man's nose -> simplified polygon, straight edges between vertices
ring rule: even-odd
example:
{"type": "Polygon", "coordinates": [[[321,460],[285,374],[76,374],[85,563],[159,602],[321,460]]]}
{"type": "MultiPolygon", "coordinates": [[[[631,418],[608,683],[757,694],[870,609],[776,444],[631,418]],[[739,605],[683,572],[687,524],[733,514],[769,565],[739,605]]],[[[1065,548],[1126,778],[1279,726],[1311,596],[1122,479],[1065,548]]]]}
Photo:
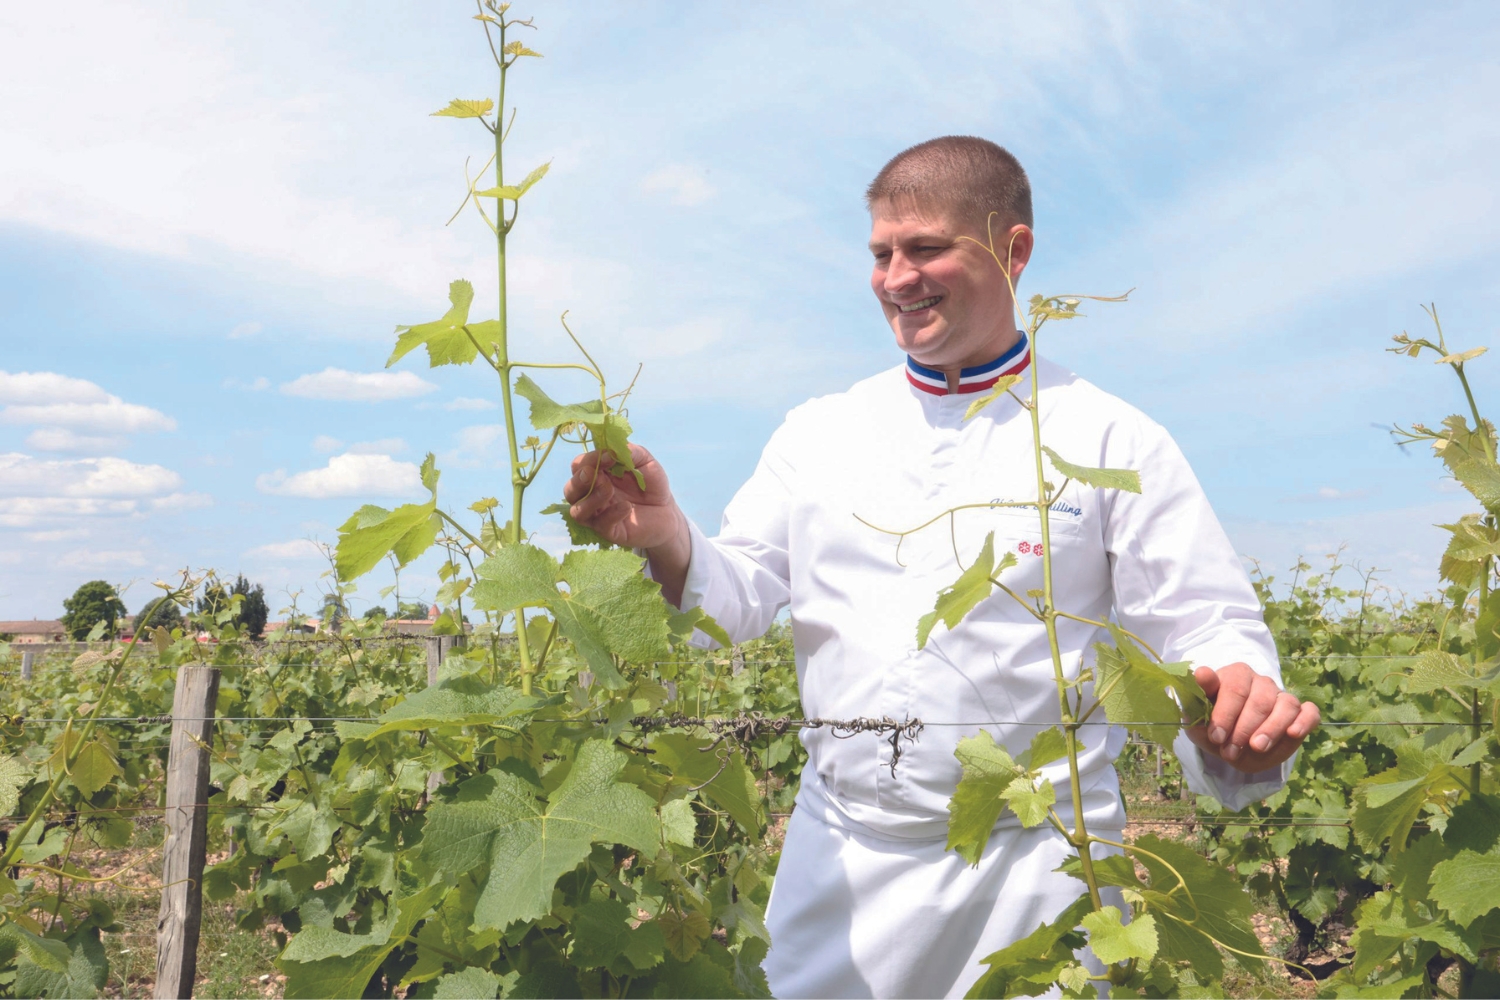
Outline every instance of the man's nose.
{"type": "Polygon", "coordinates": [[[885,274],[884,289],[890,294],[894,294],[915,284],[920,279],[920,274],[909,259],[899,252],[893,252],[885,274]]]}

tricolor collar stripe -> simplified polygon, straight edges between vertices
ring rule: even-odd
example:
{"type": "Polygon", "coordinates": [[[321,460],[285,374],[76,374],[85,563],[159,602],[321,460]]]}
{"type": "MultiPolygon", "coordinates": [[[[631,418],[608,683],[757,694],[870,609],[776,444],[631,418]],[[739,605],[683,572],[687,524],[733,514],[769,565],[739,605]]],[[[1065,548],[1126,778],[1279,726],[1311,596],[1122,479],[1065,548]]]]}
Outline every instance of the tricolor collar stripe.
{"type": "MultiPolygon", "coordinates": [[[[957,393],[966,394],[990,389],[1001,377],[1019,373],[1025,370],[1030,360],[1027,338],[1024,333],[1015,345],[996,360],[983,365],[961,369],[957,393]]],[[[949,395],[947,379],[942,372],[922,366],[909,357],[906,375],[913,386],[925,392],[935,395],[949,395]]]]}

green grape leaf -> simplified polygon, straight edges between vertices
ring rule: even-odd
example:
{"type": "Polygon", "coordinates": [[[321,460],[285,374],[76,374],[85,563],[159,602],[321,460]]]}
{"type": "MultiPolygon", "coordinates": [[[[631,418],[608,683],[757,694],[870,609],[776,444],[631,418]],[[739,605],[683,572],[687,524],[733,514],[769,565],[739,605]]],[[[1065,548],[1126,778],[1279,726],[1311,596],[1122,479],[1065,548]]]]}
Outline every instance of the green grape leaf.
{"type": "Polygon", "coordinates": [[[1114,906],[1106,906],[1102,909],[1085,915],[1081,919],[1081,924],[1089,935],[1089,946],[1100,961],[1108,965],[1135,959],[1148,962],[1155,957],[1158,947],[1155,919],[1148,913],[1139,915],[1128,924],[1122,924],[1122,912],[1114,906]]]}
{"type": "Polygon", "coordinates": [[[1043,446],[1043,450],[1056,470],[1062,475],[1089,486],[1097,488],[1115,489],[1137,494],[1141,492],[1139,473],[1133,470],[1097,468],[1076,465],[1066,461],[1049,447],[1043,446]]]}
{"type": "Polygon", "coordinates": [[[0,816],[9,816],[19,807],[20,793],[32,780],[33,770],[22,758],[7,755],[0,758],[0,816]]]}
{"type": "Polygon", "coordinates": [[[559,623],[559,627],[602,682],[613,688],[624,684],[615,668],[612,654],[632,663],[650,663],[670,656],[668,621],[673,611],[661,596],[659,584],[642,576],[642,559],[629,550],[572,550],[563,559],[560,576],[569,589],[566,594],[560,593],[549,607],[559,623]]]}
{"type": "Polygon", "coordinates": [[[377,718],[374,727],[349,731],[350,735],[366,740],[390,732],[424,730],[445,727],[482,726],[504,721],[512,724],[529,718],[531,713],[542,704],[542,700],[503,686],[488,683],[475,673],[451,678],[412,693],[377,718]]]}
{"type": "Polygon", "coordinates": [[[687,642],[695,630],[701,631],[725,648],[733,646],[732,639],[717,621],[700,607],[695,607],[673,615],[669,618],[668,625],[672,643],[677,644],[687,642]]]}
{"type": "Polygon", "coordinates": [[[1007,375],[998,379],[994,386],[971,402],[965,412],[964,419],[966,421],[972,418],[989,405],[1010,391],[1012,387],[1022,380],[1020,375],[1007,375]]]}
{"type": "Polygon", "coordinates": [[[477,567],[478,580],[473,590],[472,599],[475,607],[481,610],[508,611],[521,607],[548,607],[559,598],[557,588],[560,566],[552,556],[543,550],[526,543],[504,546],[477,567]]]}
{"type": "Polygon", "coordinates": [[[1469,925],[1480,917],[1500,906],[1500,855],[1477,853],[1471,850],[1463,850],[1455,857],[1437,864],[1433,869],[1431,877],[1431,898],[1449,914],[1459,925],[1469,925]]]}
{"type": "Polygon", "coordinates": [[[591,528],[574,519],[571,514],[571,505],[559,502],[548,506],[540,510],[541,514],[559,514],[568,530],[571,543],[576,546],[596,545],[602,548],[610,548],[614,546],[591,528]]]}
{"type": "Polygon", "coordinates": [[[505,55],[509,55],[515,57],[533,57],[542,58],[541,54],[527,47],[522,43],[518,41],[513,41],[507,44],[502,51],[505,55]]]}
{"type": "Polygon", "coordinates": [[[1459,353],[1452,354],[1441,357],[1433,363],[1437,364],[1460,364],[1478,357],[1487,352],[1488,347],[1482,346],[1459,353]]]}
{"type": "Polygon", "coordinates": [[[1500,664],[1483,663],[1477,672],[1474,665],[1454,654],[1437,650],[1430,650],[1422,653],[1416,658],[1407,687],[1408,693],[1425,693],[1449,688],[1460,691],[1488,690],[1500,677],[1500,664]]]}
{"type": "Polygon", "coordinates": [[[637,787],[618,781],[625,757],[601,740],[584,741],[566,778],[544,802],[538,788],[506,771],[492,770],[463,781],[452,800],[439,802],[430,807],[420,849],[423,859],[445,873],[465,874],[489,861],[489,872],[474,909],[475,927],[502,930],[515,921],[538,919],[551,911],[553,888],[558,878],[588,858],[593,844],[623,845],[654,856],[660,845],[661,833],[654,801],[637,787]]]}
{"type": "Polygon", "coordinates": [[[617,462],[610,470],[611,475],[620,475],[627,471],[633,473],[640,488],[645,490],[644,477],[634,465],[629,445],[630,425],[621,414],[608,408],[601,399],[572,404],[557,404],[529,377],[523,374],[516,381],[515,392],[530,402],[530,421],[538,431],[578,424],[587,428],[597,449],[610,451],[617,462]]]}
{"type": "Polygon", "coordinates": [[[1093,908],[1089,893],[1084,893],[1050,923],[1044,923],[1024,938],[981,959],[981,964],[989,967],[966,996],[984,998],[998,998],[1041,993],[1054,982],[1064,969],[1075,962],[1074,951],[1086,945],[1085,936],[1074,929],[1093,908]]]}
{"type": "Polygon", "coordinates": [[[1056,803],[1056,795],[1050,779],[1042,779],[1035,788],[1030,777],[1023,776],[1017,778],[1007,786],[1002,796],[1018,817],[1024,827],[1030,828],[1038,825],[1046,820],[1049,808],[1056,803]]]}
{"type": "Polygon", "coordinates": [[[1250,923],[1255,912],[1255,902],[1241,887],[1227,868],[1203,858],[1188,846],[1149,834],[1135,839],[1135,859],[1149,871],[1151,890],[1144,894],[1149,909],[1164,918],[1157,921],[1161,955],[1169,959],[1205,960],[1201,947],[1191,940],[1191,934],[1208,936],[1245,954],[1236,954],[1237,961],[1258,974],[1264,966],[1258,956],[1265,954],[1250,923]],[[1172,868],[1181,876],[1187,892],[1175,891],[1180,883],[1172,868]],[[1167,934],[1168,927],[1176,922],[1177,927],[1167,934]]]}
{"type": "Polygon", "coordinates": [[[86,796],[90,796],[104,787],[114,778],[123,774],[114,756],[106,746],[98,740],[92,740],[80,749],[70,772],[70,776],[75,786],[86,796]]]}
{"type": "MultiPolygon", "coordinates": [[[[711,934],[711,924],[704,914],[694,909],[689,908],[680,913],[671,909],[665,909],[655,920],[662,932],[666,949],[681,962],[691,961],[711,934]]],[[[703,996],[715,995],[703,992],[703,996]]]]}
{"type": "Polygon", "coordinates": [[[724,743],[709,751],[712,741],[684,733],[658,733],[651,738],[650,747],[656,754],[656,760],[672,772],[675,780],[694,786],[703,786],[700,792],[725,811],[747,831],[758,831],[764,819],[763,804],[752,774],[744,761],[742,752],[724,743]]]}
{"type": "MultiPolygon", "coordinates": [[[[1066,737],[1062,731],[1054,726],[1039,731],[1033,738],[1029,748],[1017,758],[1018,762],[1026,768],[1034,771],[1067,756],[1067,746],[1066,737]]],[[[1084,749],[1080,743],[1080,752],[1084,749]]]]}
{"type": "MultiPolygon", "coordinates": [[[[1455,806],[1442,835],[1445,845],[1453,851],[1468,849],[1482,854],[1491,852],[1500,841],[1500,796],[1483,794],[1472,796],[1455,806]]],[[[1475,743],[1485,742],[1482,738],[1475,743]]]]}
{"type": "Polygon", "coordinates": [[[31,942],[21,953],[15,967],[14,995],[28,997],[75,997],[96,996],[108,980],[108,961],[96,927],[88,927],[70,937],[68,943],[56,942],[68,957],[62,970],[55,968],[57,953],[53,948],[41,949],[31,942]],[[41,962],[33,961],[36,957],[42,958],[41,962]]]}
{"type": "Polygon", "coordinates": [[[634,914],[628,905],[617,899],[592,898],[576,910],[570,924],[574,944],[571,955],[572,963],[581,968],[594,968],[606,966],[623,954],[628,946],[632,931],[628,922],[634,914]]]}
{"type": "Polygon", "coordinates": [[[481,118],[487,115],[494,107],[493,101],[487,99],[469,100],[453,99],[448,106],[431,114],[431,116],[441,116],[459,118],[481,118]]]}
{"type": "Polygon", "coordinates": [[[419,346],[426,345],[431,368],[449,364],[468,364],[475,360],[479,351],[466,329],[469,311],[474,295],[473,287],[468,281],[460,279],[450,283],[450,308],[441,319],[426,323],[395,328],[399,338],[386,363],[387,368],[419,346]]]}
{"type": "Polygon", "coordinates": [[[1182,715],[1194,720],[1207,718],[1210,706],[1188,663],[1158,663],[1149,657],[1115,625],[1109,627],[1117,648],[1097,644],[1094,689],[1112,723],[1125,726],[1143,738],[1161,744],[1170,745],[1181,727],[1182,715]]]}
{"type": "Polygon", "coordinates": [[[436,884],[399,899],[387,911],[387,918],[368,933],[360,935],[341,934],[330,927],[309,925],[293,936],[277,960],[278,967],[286,974],[285,995],[289,1000],[363,996],[371,979],[390,953],[405,941],[419,921],[426,917],[446,892],[448,886],[436,884]]]}
{"type": "Polygon", "coordinates": [[[399,565],[405,566],[428,549],[435,540],[441,523],[435,499],[423,504],[407,504],[390,511],[371,505],[363,506],[340,527],[335,563],[339,580],[346,582],[354,580],[373,569],[389,552],[395,555],[399,565]]]}
{"type": "Polygon", "coordinates": [[[695,843],[697,820],[690,801],[686,799],[675,799],[662,805],[660,811],[663,833],[667,842],[689,847],[695,843]]]}
{"type": "Polygon", "coordinates": [[[492,1000],[498,996],[501,981],[501,977],[486,969],[475,967],[470,967],[441,976],[437,981],[432,996],[436,1000],[472,1000],[477,997],[492,1000]]]}
{"type": "Polygon", "coordinates": [[[978,556],[953,585],[940,592],[933,611],[921,617],[917,629],[917,649],[924,648],[933,629],[940,620],[952,631],[978,604],[989,596],[993,588],[992,578],[1016,563],[1015,554],[1007,552],[997,567],[994,558],[994,532],[989,532],[978,556]]]}
{"type": "Polygon", "coordinates": [[[1443,746],[1426,747],[1423,738],[1419,737],[1396,746],[1396,766],[1358,783],[1353,792],[1354,807],[1352,825],[1357,841],[1368,849],[1375,851],[1388,837],[1391,841],[1391,854],[1398,855],[1403,851],[1410,831],[1431,796],[1461,787],[1466,777],[1464,772],[1450,766],[1448,761],[1454,749],[1443,746]]]}
{"type": "Polygon", "coordinates": [[[489,197],[517,201],[549,171],[550,161],[531,171],[518,185],[502,185],[474,192],[475,197],[489,197]]]}
{"type": "Polygon", "coordinates": [[[1006,805],[1004,795],[1013,782],[1022,776],[1022,770],[1003,747],[997,744],[986,729],[976,735],[959,740],[954,753],[963,768],[963,774],[949,803],[949,822],[946,849],[955,851],[972,865],[977,866],[994,827],[1006,805]]]}
{"type": "Polygon", "coordinates": [[[435,465],[435,455],[429,451],[425,456],[420,469],[420,479],[423,487],[436,496],[438,482],[441,474],[435,465]]]}

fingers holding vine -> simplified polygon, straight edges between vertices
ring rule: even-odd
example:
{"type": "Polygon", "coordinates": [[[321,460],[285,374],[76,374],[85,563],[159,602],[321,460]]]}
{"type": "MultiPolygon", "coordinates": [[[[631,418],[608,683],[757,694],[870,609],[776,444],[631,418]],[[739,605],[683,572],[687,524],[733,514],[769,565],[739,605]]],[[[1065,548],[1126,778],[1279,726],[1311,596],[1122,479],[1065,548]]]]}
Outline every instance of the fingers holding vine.
{"type": "Polygon", "coordinates": [[[1281,689],[1273,678],[1257,673],[1244,663],[1236,663],[1217,669],[1201,667],[1195,671],[1195,678],[1215,707],[1206,723],[1185,729],[1193,743],[1210,755],[1220,758],[1243,773],[1254,773],[1275,767],[1291,757],[1321,720],[1317,706],[1281,689]]]}

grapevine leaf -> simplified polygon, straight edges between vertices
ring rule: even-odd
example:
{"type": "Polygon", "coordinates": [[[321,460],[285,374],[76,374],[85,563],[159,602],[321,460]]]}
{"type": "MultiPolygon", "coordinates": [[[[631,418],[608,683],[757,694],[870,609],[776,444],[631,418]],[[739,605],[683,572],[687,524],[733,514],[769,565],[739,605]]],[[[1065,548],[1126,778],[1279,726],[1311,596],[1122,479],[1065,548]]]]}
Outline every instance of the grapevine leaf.
{"type": "Polygon", "coordinates": [[[1062,731],[1054,726],[1042,730],[1034,736],[1029,748],[1018,757],[1018,762],[1025,767],[1034,771],[1067,756],[1067,745],[1066,738],[1062,731]]]}
{"type": "Polygon", "coordinates": [[[733,645],[732,639],[717,621],[700,607],[695,607],[671,616],[668,623],[671,640],[674,644],[688,641],[696,630],[701,631],[725,648],[733,645]]]}
{"type": "Polygon", "coordinates": [[[1133,470],[1097,468],[1076,465],[1066,461],[1049,447],[1043,446],[1043,450],[1056,470],[1064,476],[1095,488],[1115,489],[1137,494],[1141,492],[1139,473],[1133,470]]]}
{"type": "Polygon", "coordinates": [[[1469,798],[1455,807],[1443,832],[1442,838],[1447,847],[1454,851],[1466,849],[1481,853],[1490,852],[1500,841],[1500,797],[1490,794],[1481,794],[1469,798]]]}
{"type": "Polygon", "coordinates": [[[1125,726],[1145,739],[1162,744],[1171,744],[1181,726],[1179,721],[1185,713],[1190,719],[1200,719],[1208,715],[1208,703],[1188,663],[1158,664],[1137,647],[1117,626],[1111,625],[1111,634],[1117,644],[1115,649],[1096,643],[1095,690],[1111,723],[1125,726]]]}
{"type": "Polygon", "coordinates": [[[1434,362],[1436,364],[1460,364],[1478,357],[1487,352],[1488,347],[1482,346],[1459,353],[1448,355],[1441,357],[1434,362]]]}
{"type": "Polygon", "coordinates": [[[503,53],[515,57],[520,57],[524,56],[542,58],[541,54],[527,47],[522,43],[518,41],[512,41],[504,46],[503,53]]]}
{"type": "Polygon", "coordinates": [[[949,630],[954,629],[978,604],[989,596],[993,588],[992,577],[1015,563],[1014,554],[1007,552],[998,568],[994,563],[994,533],[990,531],[977,558],[953,585],[940,592],[933,611],[921,617],[917,630],[917,649],[924,648],[933,629],[939,620],[943,621],[949,630]]]}
{"type": "Polygon", "coordinates": [[[1129,924],[1122,924],[1122,912],[1114,906],[1106,906],[1101,909],[1085,915],[1081,919],[1081,924],[1089,935],[1089,946],[1100,961],[1108,965],[1133,959],[1149,962],[1157,954],[1158,944],[1155,919],[1148,913],[1138,916],[1129,924]]]}
{"type": "Polygon", "coordinates": [[[543,550],[529,544],[521,543],[504,547],[484,561],[476,570],[479,579],[474,588],[472,597],[475,607],[482,610],[509,611],[519,607],[549,606],[558,599],[557,583],[560,566],[554,558],[543,550]]]}
{"type": "Polygon", "coordinates": [[[1410,941],[1428,941],[1455,952],[1472,962],[1478,958],[1473,948],[1449,921],[1421,911],[1413,901],[1401,898],[1390,892],[1381,891],[1358,906],[1356,930],[1349,943],[1356,949],[1352,971],[1357,978],[1363,979],[1372,973],[1404,943],[1410,941]]]}
{"type": "Polygon", "coordinates": [[[16,810],[19,804],[21,790],[27,786],[32,779],[33,772],[31,768],[22,758],[7,755],[0,758],[0,816],[8,816],[16,810]]]}
{"type": "Polygon", "coordinates": [[[753,776],[738,749],[731,750],[726,742],[711,750],[711,740],[682,733],[662,733],[654,735],[649,746],[656,752],[656,759],[672,771],[676,779],[690,785],[704,787],[700,790],[748,831],[758,831],[764,818],[762,801],[753,776]]]}
{"type": "Polygon", "coordinates": [[[450,283],[450,309],[438,320],[412,326],[397,326],[398,340],[386,364],[387,368],[419,346],[426,345],[429,356],[430,367],[452,364],[467,364],[475,360],[479,351],[465,329],[474,294],[473,287],[468,281],[460,279],[450,283]]]}
{"type": "Polygon", "coordinates": [[[689,908],[681,913],[671,909],[664,910],[657,919],[667,949],[682,962],[689,962],[698,952],[711,933],[711,924],[704,914],[694,909],[689,908]]]}
{"type": "Polygon", "coordinates": [[[444,680],[437,684],[412,693],[376,719],[377,725],[368,730],[350,730],[351,735],[358,732],[358,738],[369,739],[389,732],[423,730],[442,727],[481,726],[504,720],[513,721],[526,718],[541,702],[537,698],[523,695],[513,689],[488,683],[474,673],[444,680]]]}
{"type": "Polygon", "coordinates": [[[1414,663],[1407,689],[1409,693],[1425,693],[1449,688],[1468,691],[1488,689],[1500,676],[1500,664],[1484,663],[1477,672],[1473,665],[1454,654],[1437,650],[1429,650],[1419,655],[1414,663]]]}
{"type": "Polygon", "coordinates": [[[1452,533],[1440,564],[1440,575],[1442,579],[1468,587],[1482,568],[1483,560],[1488,556],[1500,557],[1500,531],[1483,524],[1479,514],[1464,515],[1456,523],[1439,525],[1452,533]]]}
{"type": "Polygon", "coordinates": [[[388,911],[386,920],[364,935],[341,934],[330,927],[310,925],[293,935],[276,963],[287,976],[285,995],[288,999],[363,996],[371,979],[389,954],[406,939],[418,922],[428,915],[447,890],[445,885],[437,884],[400,899],[388,911]]]}
{"type": "Polygon", "coordinates": [[[472,998],[487,998],[493,1000],[498,994],[501,981],[501,977],[486,969],[475,967],[469,967],[456,972],[447,974],[438,979],[432,994],[435,1000],[472,1000],[472,998]]]}
{"type": "MultiPolygon", "coordinates": [[[[1429,897],[1431,873],[1436,864],[1452,857],[1461,849],[1445,841],[1444,835],[1434,832],[1416,839],[1407,850],[1396,856],[1389,866],[1391,884],[1401,896],[1416,902],[1425,902],[1429,897]]],[[[1455,833],[1451,820],[1448,833],[1455,833]]]]}
{"type": "Polygon", "coordinates": [[[423,504],[406,504],[388,512],[372,505],[363,506],[340,527],[335,562],[339,580],[348,582],[372,570],[389,553],[394,553],[400,566],[405,566],[428,549],[435,540],[441,523],[435,499],[423,504]]]}
{"type": "Polygon", "coordinates": [[[29,948],[21,954],[14,971],[14,995],[28,997],[73,997],[96,996],[106,983],[108,976],[108,962],[96,927],[87,927],[71,937],[66,944],[59,942],[68,958],[62,970],[55,969],[56,952],[52,949],[29,948]],[[30,961],[34,954],[44,958],[43,962],[30,961]]]}
{"type": "Polygon", "coordinates": [[[636,664],[665,659],[670,654],[668,620],[672,612],[661,595],[659,585],[641,575],[642,559],[629,550],[571,550],[562,561],[561,578],[570,590],[565,594],[559,593],[550,607],[562,632],[586,660],[599,679],[614,688],[624,684],[614,666],[613,655],[636,664]]]}
{"type": "Polygon", "coordinates": [[[551,399],[533,380],[523,374],[516,381],[515,392],[530,402],[530,420],[537,430],[546,430],[578,424],[587,428],[597,449],[610,451],[617,463],[609,472],[613,475],[620,475],[627,471],[633,473],[640,488],[645,489],[644,476],[635,468],[629,445],[630,425],[621,414],[608,408],[601,399],[572,404],[560,404],[551,399]]]}
{"type": "Polygon", "coordinates": [[[1367,848],[1375,851],[1386,838],[1391,839],[1391,854],[1399,854],[1404,850],[1409,833],[1430,797],[1461,786],[1466,774],[1448,764],[1454,749],[1445,749],[1444,745],[1428,748],[1420,737],[1396,746],[1397,765],[1355,785],[1352,824],[1356,839],[1367,848]]]}
{"type": "Polygon", "coordinates": [[[1186,845],[1162,839],[1151,833],[1135,840],[1136,858],[1150,873],[1151,891],[1144,894],[1149,909],[1166,916],[1157,923],[1163,958],[1204,960],[1203,947],[1193,939],[1193,934],[1205,945],[1204,935],[1247,954],[1236,955],[1238,962],[1258,973],[1263,966],[1258,956],[1265,954],[1250,924],[1256,906],[1226,868],[1207,860],[1186,845]],[[1182,876],[1186,891],[1175,891],[1180,883],[1172,869],[1182,876]],[[1169,926],[1176,923],[1173,933],[1165,933],[1169,926]]]}
{"type": "Polygon", "coordinates": [[[1085,936],[1074,929],[1093,908],[1089,893],[1084,893],[1050,923],[1044,923],[1024,938],[981,959],[981,964],[989,967],[969,991],[967,997],[996,998],[1040,993],[1050,986],[1065,967],[1075,962],[1074,951],[1085,946],[1085,936]]]}
{"type": "Polygon", "coordinates": [[[490,197],[517,201],[549,171],[550,161],[531,171],[518,185],[502,185],[474,192],[476,197],[490,197]]]}
{"type": "Polygon", "coordinates": [[[1021,381],[1021,375],[1009,375],[999,378],[992,388],[971,402],[965,412],[964,419],[966,421],[972,418],[990,404],[1009,392],[1014,385],[1021,381]]]}
{"type": "Polygon", "coordinates": [[[694,846],[697,823],[690,801],[686,799],[676,799],[661,805],[660,813],[664,836],[667,842],[689,847],[694,846]]]}
{"type": "Polygon", "coordinates": [[[593,898],[577,909],[570,924],[574,944],[571,959],[579,968],[594,968],[606,966],[626,951],[632,930],[628,922],[634,914],[627,904],[617,899],[593,898]]]}
{"type": "Polygon", "coordinates": [[[1434,867],[1431,878],[1431,898],[1449,914],[1459,925],[1469,925],[1481,916],[1500,906],[1500,855],[1477,853],[1471,850],[1463,850],[1454,858],[1441,862],[1434,867]]]}
{"type": "Polygon", "coordinates": [[[286,834],[298,858],[313,859],[326,854],[332,843],[333,836],[340,828],[341,822],[336,812],[321,807],[313,799],[303,799],[274,825],[272,830],[286,834]]]}
{"type": "Polygon", "coordinates": [[[559,502],[548,506],[540,510],[541,514],[559,514],[566,525],[571,543],[576,546],[596,545],[602,548],[612,548],[612,544],[601,536],[591,528],[574,519],[571,514],[571,505],[559,502]]]}
{"type": "Polygon", "coordinates": [[[986,729],[976,735],[959,740],[955,753],[964,771],[948,807],[950,815],[946,848],[955,851],[972,865],[977,866],[994,827],[1006,805],[1004,795],[1013,782],[1022,776],[1022,770],[1003,747],[997,744],[986,729]]]}
{"type": "Polygon", "coordinates": [[[115,777],[123,773],[110,750],[101,741],[93,740],[81,748],[70,772],[70,776],[75,786],[86,796],[90,796],[104,787],[115,777]]]}
{"type": "Polygon", "coordinates": [[[1500,509],[1500,468],[1486,454],[1449,463],[1451,474],[1488,510],[1494,512],[1500,509]]]}
{"type": "Polygon", "coordinates": [[[545,802],[536,787],[506,771],[492,770],[463,781],[452,800],[437,803],[430,808],[421,847],[423,859],[445,872],[462,875],[489,861],[489,872],[473,912],[476,927],[502,930],[514,921],[541,918],[551,910],[553,888],[558,878],[587,858],[593,844],[622,845],[653,854],[660,846],[661,833],[654,802],[638,788],[617,780],[626,763],[623,755],[600,740],[585,741],[565,779],[545,802]]]}
{"type": "Polygon", "coordinates": [[[1050,779],[1042,779],[1036,787],[1028,776],[1023,775],[1010,783],[1002,793],[1003,798],[1016,814],[1024,827],[1030,828],[1038,825],[1046,820],[1049,808],[1056,803],[1056,795],[1050,779]]]}
{"type": "Polygon", "coordinates": [[[448,106],[430,115],[459,118],[481,118],[487,115],[492,109],[494,105],[491,99],[469,100],[453,99],[448,106]]]}

